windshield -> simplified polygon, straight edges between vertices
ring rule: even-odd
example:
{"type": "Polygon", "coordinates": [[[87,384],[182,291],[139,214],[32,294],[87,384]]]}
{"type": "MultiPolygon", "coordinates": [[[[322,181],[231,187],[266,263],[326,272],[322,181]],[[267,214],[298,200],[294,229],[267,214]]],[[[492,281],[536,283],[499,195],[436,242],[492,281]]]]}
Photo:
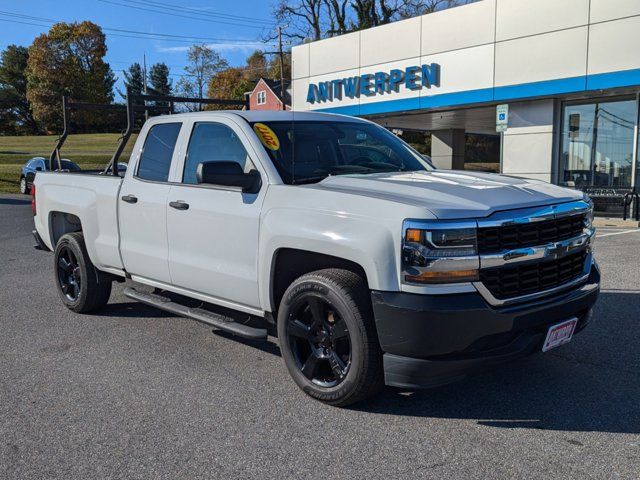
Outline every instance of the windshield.
{"type": "Polygon", "coordinates": [[[426,160],[410,147],[387,130],[374,124],[357,122],[301,121],[253,123],[252,127],[258,136],[285,183],[290,184],[297,184],[318,182],[331,175],[368,174],[388,172],[428,171],[433,169],[426,160]]]}

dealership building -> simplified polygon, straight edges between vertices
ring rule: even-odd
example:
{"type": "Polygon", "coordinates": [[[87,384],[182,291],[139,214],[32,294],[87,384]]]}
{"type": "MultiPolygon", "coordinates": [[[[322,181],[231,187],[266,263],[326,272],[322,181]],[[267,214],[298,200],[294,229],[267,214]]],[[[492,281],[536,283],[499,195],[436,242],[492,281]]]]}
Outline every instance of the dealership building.
{"type": "Polygon", "coordinates": [[[621,215],[623,197],[640,182],[638,155],[638,111],[640,87],[640,0],[481,0],[474,3],[328,39],[303,44],[292,48],[292,109],[332,112],[369,118],[404,136],[407,132],[423,132],[430,137],[430,153],[434,163],[441,168],[497,170],[505,174],[528,177],[585,190],[593,197],[602,214],[621,215]],[[477,158],[480,151],[488,158],[477,158]]]}

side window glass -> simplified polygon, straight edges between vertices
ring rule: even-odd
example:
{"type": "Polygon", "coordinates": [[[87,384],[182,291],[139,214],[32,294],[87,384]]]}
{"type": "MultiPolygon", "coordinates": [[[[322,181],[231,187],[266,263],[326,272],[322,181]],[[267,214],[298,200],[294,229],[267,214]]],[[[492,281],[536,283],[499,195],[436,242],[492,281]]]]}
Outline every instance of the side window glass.
{"type": "Polygon", "coordinates": [[[241,141],[232,129],[223,124],[199,122],[195,124],[189,142],[183,174],[183,184],[196,184],[196,170],[199,163],[217,161],[230,161],[237,162],[246,173],[255,167],[252,163],[241,141]]]}
{"type": "Polygon", "coordinates": [[[137,171],[137,176],[142,179],[154,181],[166,182],[170,171],[171,161],[175,147],[176,141],[181,127],[181,123],[162,123],[151,127],[146,138],[137,171]]]}

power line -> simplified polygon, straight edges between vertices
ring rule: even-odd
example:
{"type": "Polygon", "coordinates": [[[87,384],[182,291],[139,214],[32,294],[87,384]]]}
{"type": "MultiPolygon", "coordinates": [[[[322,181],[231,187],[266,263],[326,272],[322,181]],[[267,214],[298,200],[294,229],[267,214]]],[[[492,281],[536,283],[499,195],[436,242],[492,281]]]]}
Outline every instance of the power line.
{"type": "Polygon", "coordinates": [[[274,25],[274,22],[270,20],[253,17],[243,16],[213,12],[209,12],[205,10],[201,9],[183,6],[182,5],[178,7],[174,5],[154,0],[129,0],[129,3],[135,3],[150,6],[155,6],[159,8],[181,12],[189,11],[199,15],[203,16],[233,20],[247,21],[259,23],[263,23],[267,25],[274,25]]]}
{"type": "MultiPolygon", "coordinates": [[[[106,32],[117,32],[109,35],[128,38],[136,38],[156,40],[186,42],[192,42],[203,41],[251,45],[262,42],[258,40],[221,38],[209,37],[186,36],[170,34],[154,33],[106,27],[100,27],[106,32]]],[[[53,23],[58,23],[61,21],[46,18],[27,15],[4,11],[0,11],[0,15],[19,19],[21,20],[0,19],[0,21],[45,27],[50,27],[53,23]],[[32,20],[40,23],[31,23],[23,20],[32,20]]]]}
{"type": "Polygon", "coordinates": [[[216,20],[209,18],[204,18],[200,16],[191,16],[169,11],[164,11],[156,9],[137,6],[121,3],[110,0],[97,0],[100,2],[118,6],[165,15],[184,18],[191,20],[203,21],[211,23],[217,23],[250,28],[258,28],[262,29],[268,26],[264,24],[259,25],[253,24],[249,21],[245,23],[239,23],[221,20],[216,20]]]}

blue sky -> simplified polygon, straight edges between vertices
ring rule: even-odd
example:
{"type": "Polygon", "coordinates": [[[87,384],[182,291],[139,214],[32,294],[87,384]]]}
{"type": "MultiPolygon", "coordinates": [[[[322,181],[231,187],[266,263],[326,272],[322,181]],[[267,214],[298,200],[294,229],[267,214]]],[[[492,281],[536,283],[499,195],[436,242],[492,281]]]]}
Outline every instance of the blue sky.
{"type": "MultiPolygon", "coordinates": [[[[208,44],[226,58],[232,66],[243,64],[247,56],[257,48],[275,50],[275,45],[263,45],[260,40],[265,33],[273,30],[271,13],[272,0],[244,0],[240,1],[218,0],[9,0],[0,0],[0,50],[11,44],[28,46],[38,34],[46,32],[50,20],[71,22],[75,21],[90,20],[105,28],[160,34],[165,34],[203,38],[198,43],[208,44]]],[[[119,35],[135,35],[124,32],[106,31],[108,51],[106,58],[120,81],[115,86],[121,86],[122,71],[135,61],[141,63],[145,53],[148,65],[163,61],[170,67],[173,81],[177,82],[186,62],[186,49],[196,41],[178,39],[174,41],[163,39],[131,38],[119,35]]]]}

